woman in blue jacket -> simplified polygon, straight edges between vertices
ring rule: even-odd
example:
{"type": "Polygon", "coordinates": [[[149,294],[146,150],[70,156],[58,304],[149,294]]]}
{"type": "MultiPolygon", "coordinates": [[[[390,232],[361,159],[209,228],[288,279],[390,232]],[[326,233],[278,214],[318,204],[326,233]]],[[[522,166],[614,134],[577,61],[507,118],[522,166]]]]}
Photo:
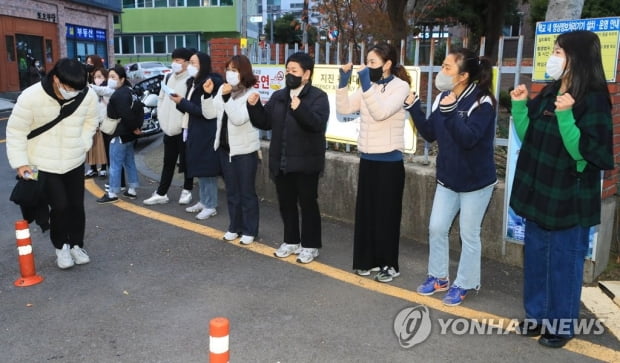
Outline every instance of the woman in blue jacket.
{"type": "Polygon", "coordinates": [[[449,290],[443,300],[444,304],[450,306],[460,305],[470,290],[478,290],[480,286],[481,244],[480,236],[481,224],[497,180],[494,158],[495,116],[496,101],[491,92],[492,66],[488,60],[477,56],[469,49],[457,49],[450,52],[443,62],[441,71],[437,75],[435,85],[442,92],[436,97],[431,115],[427,118],[416,95],[411,93],[405,102],[418,131],[428,142],[437,141],[439,149],[436,161],[436,188],[429,225],[429,254],[428,277],[417,289],[418,294],[431,295],[439,291],[449,290]],[[459,225],[462,244],[460,260],[456,278],[450,287],[449,276],[449,230],[456,215],[460,210],[459,225]]]}
{"type": "Polygon", "coordinates": [[[217,126],[217,114],[207,115],[203,114],[201,103],[203,98],[210,98],[212,94],[206,94],[203,89],[205,82],[213,83],[212,89],[215,94],[223,82],[219,75],[212,73],[211,60],[208,54],[198,52],[191,57],[187,69],[190,77],[187,82],[187,94],[183,97],[176,94],[170,95],[171,99],[177,104],[177,109],[185,114],[184,119],[184,136],[186,143],[186,178],[198,177],[199,183],[200,202],[204,208],[196,215],[197,219],[203,220],[216,215],[218,200],[217,177],[220,173],[219,160],[214,145],[217,126]]]}

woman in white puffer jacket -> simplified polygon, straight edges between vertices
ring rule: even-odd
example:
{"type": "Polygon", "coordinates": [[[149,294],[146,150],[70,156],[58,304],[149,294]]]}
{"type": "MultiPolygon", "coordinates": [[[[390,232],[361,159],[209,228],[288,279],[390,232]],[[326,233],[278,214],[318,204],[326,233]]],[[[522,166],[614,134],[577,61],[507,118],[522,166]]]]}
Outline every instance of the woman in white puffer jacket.
{"type": "Polygon", "coordinates": [[[221,170],[226,186],[227,199],[230,223],[227,231],[222,238],[226,240],[233,240],[241,236],[240,242],[247,245],[253,242],[258,233],[259,213],[259,206],[255,188],[255,181],[258,162],[258,151],[260,147],[258,130],[253,127],[250,121],[246,105],[247,99],[256,81],[249,59],[243,55],[235,55],[226,63],[226,82],[219,89],[215,97],[211,96],[214,87],[206,81],[204,87],[205,95],[202,101],[203,115],[217,115],[217,128],[214,147],[218,154],[221,170]]]}

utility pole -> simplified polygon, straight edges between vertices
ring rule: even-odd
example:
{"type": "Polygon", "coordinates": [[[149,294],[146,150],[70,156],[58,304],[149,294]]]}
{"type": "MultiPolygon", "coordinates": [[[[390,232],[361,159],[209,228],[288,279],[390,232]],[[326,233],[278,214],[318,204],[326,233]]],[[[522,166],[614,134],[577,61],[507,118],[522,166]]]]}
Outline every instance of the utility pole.
{"type": "Polygon", "coordinates": [[[308,32],[307,32],[309,17],[309,0],[304,0],[304,2],[302,14],[302,25],[303,29],[302,38],[302,45],[304,45],[305,46],[308,42],[308,32]]]}

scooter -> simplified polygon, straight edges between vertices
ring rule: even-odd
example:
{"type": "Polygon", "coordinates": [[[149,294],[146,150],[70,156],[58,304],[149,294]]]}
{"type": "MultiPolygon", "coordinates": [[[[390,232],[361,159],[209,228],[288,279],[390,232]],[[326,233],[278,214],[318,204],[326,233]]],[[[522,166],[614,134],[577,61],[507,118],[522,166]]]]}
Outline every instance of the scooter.
{"type": "Polygon", "coordinates": [[[157,114],[158,96],[160,91],[161,83],[164,77],[163,75],[158,75],[144,80],[134,85],[133,90],[138,96],[144,105],[144,122],[141,130],[142,132],[139,137],[148,137],[159,133],[163,130],[161,130],[157,114]]]}

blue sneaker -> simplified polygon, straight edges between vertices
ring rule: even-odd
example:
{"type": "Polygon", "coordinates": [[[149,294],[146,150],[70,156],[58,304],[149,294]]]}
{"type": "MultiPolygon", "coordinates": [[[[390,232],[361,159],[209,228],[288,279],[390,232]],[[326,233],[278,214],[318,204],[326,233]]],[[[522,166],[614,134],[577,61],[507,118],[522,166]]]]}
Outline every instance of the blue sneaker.
{"type": "Polygon", "coordinates": [[[468,294],[469,290],[461,288],[455,285],[452,285],[444,297],[442,301],[444,305],[451,306],[455,306],[460,305],[468,294]]]}
{"type": "Polygon", "coordinates": [[[436,292],[448,290],[449,286],[449,279],[440,279],[429,275],[425,282],[418,286],[416,290],[418,294],[427,296],[428,295],[432,295],[436,292]]]}

